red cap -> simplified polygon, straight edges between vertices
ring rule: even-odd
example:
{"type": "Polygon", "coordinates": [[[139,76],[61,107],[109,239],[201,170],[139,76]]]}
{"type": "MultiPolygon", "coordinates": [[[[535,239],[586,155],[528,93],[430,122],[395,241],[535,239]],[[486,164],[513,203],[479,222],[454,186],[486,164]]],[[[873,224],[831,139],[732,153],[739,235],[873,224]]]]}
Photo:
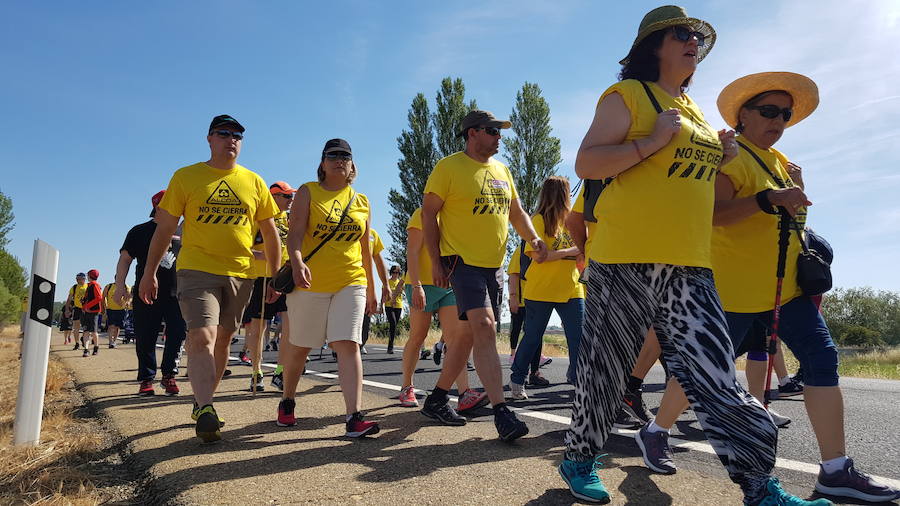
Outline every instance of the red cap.
{"type": "Polygon", "coordinates": [[[90,269],[87,274],[89,278],[95,280],[99,278],[99,271],[95,269],[90,269]]]}
{"type": "Polygon", "coordinates": [[[161,190],[152,196],[151,201],[154,208],[158,206],[164,195],[166,191],[167,190],[161,190]]]}
{"type": "Polygon", "coordinates": [[[271,194],[275,195],[280,194],[294,194],[297,190],[289,185],[287,182],[281,181],[277,181],[270,186],[270,190],[271,194]]]}

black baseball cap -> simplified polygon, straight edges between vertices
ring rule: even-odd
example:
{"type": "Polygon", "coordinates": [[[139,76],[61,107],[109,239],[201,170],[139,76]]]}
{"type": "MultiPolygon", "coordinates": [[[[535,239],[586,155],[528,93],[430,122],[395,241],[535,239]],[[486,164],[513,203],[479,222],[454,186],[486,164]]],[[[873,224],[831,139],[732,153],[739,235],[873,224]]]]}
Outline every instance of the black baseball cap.
{"type": "Polygon", "coordinates": [[[228,115],[218,115],[212,119],[209,128],[210,133],[214,129],[218,127],[228,125],[233,126],[236,130],[240,132],[244,132],[245,128],[235,119],[228,115]]]}
{"type": "Polygon", "coordinates": [[[498,120],[491,112],[482,110],[471,110],[461,121],[458,136],[463,137],[469,128],[492,127],[503,129],[511,128],[511,122],[507,120],[498,120]]]}
{"type": "Polygon", "coordinates": [[[84,278],[86,277],[85,273],[81,272],[80,271],[77,275],[76,273],[76,278],[84,278]]]}
{"type": "Polygon", "coordinates": [[[352,152],[349,144],[345,139],[336,138],[327,141],[323,149],[322,154],[323,158],[327,153],[336,152],[345,152],[352,155],[352,152]]]}

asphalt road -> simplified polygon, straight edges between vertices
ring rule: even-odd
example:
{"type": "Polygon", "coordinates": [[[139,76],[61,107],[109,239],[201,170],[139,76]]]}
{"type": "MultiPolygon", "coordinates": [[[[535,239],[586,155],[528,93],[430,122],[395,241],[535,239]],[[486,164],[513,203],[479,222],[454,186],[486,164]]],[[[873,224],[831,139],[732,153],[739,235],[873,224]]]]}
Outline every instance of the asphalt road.
{"type": "MultiPolygon", "coordinates": [[[[900,417],[900,381],[844,378],[842,384],[846,408],[847,450],[860,469],[870,474],[891,479],[894,486],[900,486],[900,436],[897,421],[900,417]]],[[[773,405],[774,409],[793,420],[790,426],[779,432],[779,460],[775,473],[784,480],[802,486],[796,492],[811,491],[815,482],[819,459],[818,447],[801,398],[794,400],[778,400],[773,405]]],[[[541,370],[551,384],[550,388],[528,389],[529,400],[510,402],[513,406],[523,409],[524,418],[534,434],[557,432],[561,441],[569,418],[573,389],[563,381],[568,360],[564,358],[554,358],[552,363],[541,370]]],[[[672,434],[674,443],[681,442],[675,449],[676,464],[681,468],[721,477],[725,476],[723,468],[707,443],[701,428],[689,410],[680,419],[672,434]]],[[[391,356],[382,345],[369,345],[363,359],[366,390],[387,397],[396,397],[401,381],[401,349],[391,356]]],[[[657,365],[651,371],[645,383],[645,402],[654,413],[663,395],[663,369],[657,365]]],[[[332,380],[338,365],[327,350],[320,355],[314,349],[308,367],[309,373],[332,380]]],[[[440,369],[431,359],[419,360],[414,383],[417,388],[428,390],[436,383],[440,369]]],[[[607,451],[628,455],[641,455],[631,436],[634,431],[619,431],[607,443],[607,451]]],[[[273,364],[277,361],[277,352],[264,352],[264,363],[273,364]]],[[[232,361],[230,368],[237,374],[248,374],[237,361],[232,361]]],[[[506,382],[509,366],[505,356],[500,356],[506,382]]],[[[239,342],[232,347],[235,358],[243,345],[239,342]]],[[[481,385],[473,370],[471,376],[473,386],[481,385]]],[[[476,416],[490,417],[491,413],[487,407],[476,416]]],[[[264,385],[270,389],[268,376],[264,385]]]]}

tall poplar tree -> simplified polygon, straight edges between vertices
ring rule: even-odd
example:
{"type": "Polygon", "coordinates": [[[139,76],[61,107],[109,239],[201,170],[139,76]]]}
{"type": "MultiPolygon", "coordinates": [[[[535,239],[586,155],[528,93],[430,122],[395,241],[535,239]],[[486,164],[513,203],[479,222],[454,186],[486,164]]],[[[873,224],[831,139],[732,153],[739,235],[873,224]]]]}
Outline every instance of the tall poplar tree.
{"type": "Polygon", "coordinates": [[[388,232],[392,240],[389,249],[389,256],[392,262],[406,267],[406,225],[413,211],[421,205],[426,181],[437,161],[442,158],[465,148],[465,142],[457,135],[461,119],[477,105],[474,99],[467,104],[465,98],[465,87],[461,79],[445,77],[436,95],[436,111],[431,114],[425,95],[419,92],[414,99],[408,114],[408,129],[403,131],[397,139],[401,157],[398,161],[400,188],[390,190],[391,221],[388,227],[388,232]]]}

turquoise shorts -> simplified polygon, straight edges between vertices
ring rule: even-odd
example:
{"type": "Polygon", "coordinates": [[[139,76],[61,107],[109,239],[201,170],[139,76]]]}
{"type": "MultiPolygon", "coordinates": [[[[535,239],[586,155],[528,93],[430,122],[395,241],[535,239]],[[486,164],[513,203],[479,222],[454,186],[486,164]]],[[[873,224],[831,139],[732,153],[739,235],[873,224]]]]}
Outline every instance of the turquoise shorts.
{"type": "MultiPolygon", "coordinates": [[[[449,288],[442,288],[432,285],[423,285],[426,301],[424,312],[433,313],[446,306],[456,306],[457,302],[453,290],[449,288]]],[[[405,287],[405,294],[411,309],[412,307],[412,285],[407,284],[405,287]]]]}

